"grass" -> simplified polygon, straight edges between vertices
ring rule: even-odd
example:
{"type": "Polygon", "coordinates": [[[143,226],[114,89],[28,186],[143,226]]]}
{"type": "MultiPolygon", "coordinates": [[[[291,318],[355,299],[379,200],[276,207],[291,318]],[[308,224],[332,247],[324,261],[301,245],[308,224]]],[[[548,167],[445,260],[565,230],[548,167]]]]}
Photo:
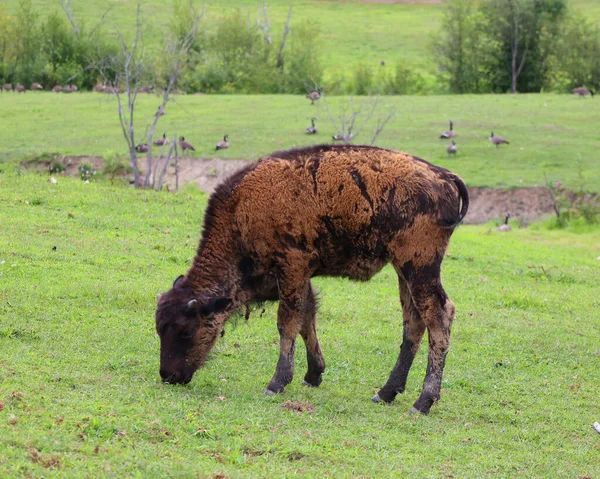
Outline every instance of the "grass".
{"type": "Polygon", "coordinates": [[[63,178],[51,185],[44,174],[26,173],[5,163],[0,178],[0,477],[400,477],[431,478],[598,477],[600,437],[590,426],[599,419],[597,404],[600,369],[599,231],[579,234],[536,228],[505,234],[488,231],[488,227],[461,227],[455,233],[443,269],[444,285],[458,308],[440,401],[426,418],[406,414],[419,392],[426,366],[426,347],[417,355],[406,392],[391,406],[373,405],[368,398],[383,384],[396,358],[402,324],[394,272],[388,267],[367,284],[321,278],[314,280],[321,293],[319,332],[328,367],[321,388],[310,390],[299,385],[306,366],[302,346],[297,353],[297,377],[282,396],[266,397],[260,393],[273,372],[278,354],[275,305],[269,305],[262,320],[255,311],[247,324],[243,319],[228,326],[207,364],[187,387],[161,385],[158,375],[158,344],[153,322],[156,294],[169,288],[173,279],[188,268],[197,243],[206,196],[191,186],[171,195],[63,178]],[[314,412],[296,413],[281,406],[286,401],[301,401],[314,412]]]}
{"type": "MultiPolygon", "coordinates": [[[[599,112],[597,102],[569,95],[533,94],[529,95],[473,95],[412,97],[383,97],[381,112],[393,103],[398,111],[377,140],[377,145],[406,151],[462,174],[469,186],[531,186],[544,184],[544,172],[550,180],[560,180],[567,188],[576,189],[580,186],[579,171],[583,174],[584,187],[591,191],[600,191],[600,165],[596,159],[600,150],[595,123],[599,112]],[[448,128],[447,119],[455,120],[459,150],[457,158],[448,158],[446,151],[447,141],[439,140],[438,135],[448,128]],[[509,140],[511,144],[495,148],[487,139],[491,130],[509,140]]],[[[158,125],[156,134],[183,135],[196,147],[196,157],[253,158],[273,151],[321,142],[329,142],[334,129],[321,105],[312,107],[304,97],[289,95],[255,96],[235,95],[205,95],[201,96],[176,96],[158,125]],[[307,135],[303,132],[313,115],[317,117],[318,136],[307,135]],[[228,132],[231,148],[215,153],[214,145],[228,132]]],[[[56,152],[68,155],[125,155],[125,143],[119,127],[115,99],[107,95],[90,93],[66,95],[49,93],[3,94],[0,124],[6,140],[2,149],[4,158],[21,157],[44,152],[56,152]]],[[[142,142],[142,134],[161,101],[156,96],[140,96],[136,109],[138,139],[142,142]]],[[[374,125],[369,125],[355,141],[369,143],[374,125]]],[[[342,98],[329,98],[336,116],[342,98]]]]}

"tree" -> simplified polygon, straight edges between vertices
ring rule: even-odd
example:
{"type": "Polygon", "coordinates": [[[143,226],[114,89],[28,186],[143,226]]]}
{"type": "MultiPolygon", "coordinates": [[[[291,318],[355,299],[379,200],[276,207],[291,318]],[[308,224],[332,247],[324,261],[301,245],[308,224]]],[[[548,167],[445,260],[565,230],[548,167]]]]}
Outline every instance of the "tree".
{"type": "Polygon", "coordinates": [[[485,19],[473,0],[451,0],[443,15],[441,29],[441,33],[434,38],[433,45],[433,53],[439,61],[439,75],[443,82],[447,84],[451,92],[458,93],[472,93],[488,91],[489,87],[486,58],[493,47],[485,32],[485,19]]]}
{"type": "Polygon", "coordinates": [[[560,25],[566,11],[566,0],[483,0],[481,10],[485,18],[485,30],[496,46],[490,61],[492,74],[492,87],[493,91],[530,92],[540,92],[547,78],[548,72],[548,62],[560,31],[560,25]]]}
{"type": "Polygon", "coordinates": [[[585,18],[578,14],[573,14],[565,21],[557,42],[555,54],[553,58],[553,81],[555,86],[561,89],[570,89],[581,86],[585,86],[594,90],[600,89],[600,26],[591,23],[585,18]]]}
{"type": "Polygon", "coordinates": [[[104,81],[112,87],[112,92],[116,98],[120,124],[127,146],[134,177],[134,183],[136,187],[151,187],[152,169],[158,168],[159,159],[154,163],[152,155],[153,136],[157,124],[161,117],[170,98],[171,91],[176,84],[188,53],[197,38],[199,28],[204,12],[201,13],[194,9],[190,0],[186,29],[173,28],[167,37],[164,56],[170,60],[166,74],[166,83],[163,93],[163,100],[148,129],[147,142],[147,165],[145,177],[141,178],[136,148],[137,143],[134,122],[135,106],[138,94],[142,85],[150,76],[149,68],[150,64],[145,55],[142,31],[143,25],[140,0],[138,0],[136,14],[136,23],[135,36],[131,42],[127,42],[121,32],[117,31],[120,47],[118,54],[106,58],[96,66],[104,81]]]}

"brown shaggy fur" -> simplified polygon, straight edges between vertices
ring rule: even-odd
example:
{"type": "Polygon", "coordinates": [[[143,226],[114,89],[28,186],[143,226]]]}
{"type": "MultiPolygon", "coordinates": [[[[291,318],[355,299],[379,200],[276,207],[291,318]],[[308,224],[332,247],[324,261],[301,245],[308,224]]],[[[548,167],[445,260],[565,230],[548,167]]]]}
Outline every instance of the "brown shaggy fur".
{"type": "Polygon", "coordinates": [[[159,299],[156,316],[157,330],[161,339],[161,375],[166,382],[188,382],[214,345],[223,325],[233,311],[253,301],[279,300],[278,324],[281,351],[275,374],[265,393],[280,393],[293,378],[295,341],[299,333],[307,347],[308,369],[304,384],[318,387],[325,364],[316,333],[316,302],[310,279],[318,275],[339,276],[366,281],[390,262],[398,273],[404,320],[404,338],[400,355],[387,383],[372,400],[391,402],[404,389],[408,373],[426,328],[429,332],[429,363],[422,393],[413,409],[426,414],[439,396],[443,366],[449,343],[454,307],[441,285],[440,266],[452,232],[465,215],[468,207],[468,191],[459,176],[407,154],[369,146],[344,146],[324,145],[274,153],[239,171],[219,186],[211,197],[205,214],[204,229],[197,254],[188,273],[176,281],[173,288],[159,299]]]}

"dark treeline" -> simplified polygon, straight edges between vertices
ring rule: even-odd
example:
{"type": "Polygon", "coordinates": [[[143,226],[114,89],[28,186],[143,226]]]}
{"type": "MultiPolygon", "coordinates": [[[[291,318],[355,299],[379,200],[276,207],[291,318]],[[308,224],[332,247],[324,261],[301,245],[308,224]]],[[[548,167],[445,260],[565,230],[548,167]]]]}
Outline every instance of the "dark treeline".
{"type": "MultiPolygon", "coordinates": [[[[272,38],[265,18],[250,19],[240,11],[223,18],[199,35],[190,51],[176,88],[190,92],[223,93],[305,93],[319,84],[330,94],[365,94],[376,92],[387,94],[463,93],[563,91],[581,85],[594,89],[600,88],[600,33],[597,26],[569,9],[567,0],[449,0],[445,8],[440,30],[432,39],[430,51],[438,67],[436,72],[420,72],[402,60],[390,65],[356,65],[348,72],[324,81],[324,68],[319,48],[322,41],[317,27],[311,22],[294,22],[286,37],[272,38]]],[[[119,37],[102,24],[89,28],[81,23],[75,29],[61,10],[41,19],[28,0],[20,0],[18,9],[12,17],[0,8],[0,83],[29,85],[39,81],[47,90],[55,85],[74,84],[83,89],[89,89],[103,81],[95,66],[120,53],[119,37]]],[[[148,53],[145,83],[158,88],[164,85],[162,56],[154,51],[152,56],[148,53]]],[[[182,0],[175,0],[172,16],[167,27],[174,33],[185,23],[186,8],[182,0]]],[[[152,48],[165,49],[165,44],[152,48]]]]}

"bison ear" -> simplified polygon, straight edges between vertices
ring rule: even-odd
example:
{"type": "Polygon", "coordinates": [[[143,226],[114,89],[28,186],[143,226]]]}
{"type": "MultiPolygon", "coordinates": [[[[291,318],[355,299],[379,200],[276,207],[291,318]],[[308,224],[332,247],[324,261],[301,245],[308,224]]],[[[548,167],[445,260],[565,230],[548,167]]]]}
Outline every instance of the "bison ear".
{"type": "Polygon", "coordinates": [[[202,306],[201,310],[201,314],[206,315],[224,312],[233,300],[230,298],[221,297],[223,298],[218,298],[202,306]]]}
{"type": "Polygon", "coordinates": [[[173,288],[174,288],[181,282],[184,277],[184,275],[179,275],[181,276],[177,277],[173,283],[173,288]]]}

